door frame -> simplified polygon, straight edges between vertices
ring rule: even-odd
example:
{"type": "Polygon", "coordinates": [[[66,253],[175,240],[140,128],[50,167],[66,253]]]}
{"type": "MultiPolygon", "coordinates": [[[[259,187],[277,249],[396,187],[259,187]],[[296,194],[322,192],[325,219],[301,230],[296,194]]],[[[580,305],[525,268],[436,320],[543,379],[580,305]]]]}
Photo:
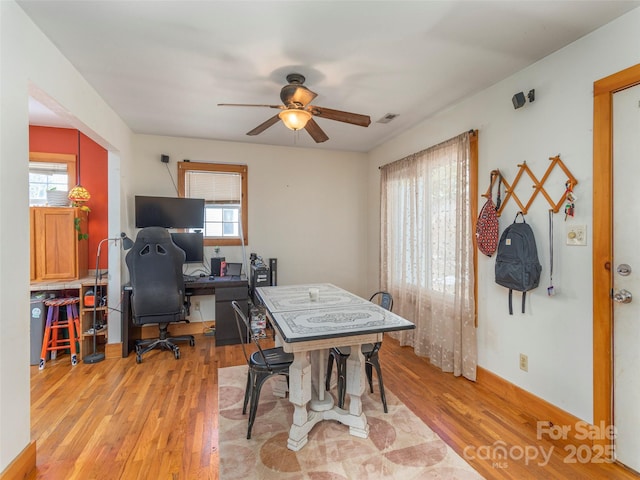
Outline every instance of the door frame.
{"type": "MultiPolygon", "coordinates": [[[[593,425],[614,425],[613,410],[613,308],[611,300],[613,262],[613,94],[624,89],[640,84],[640,63],[614,74],[594,82],[593,139],[593,250],[592,254],[593,300],[593,425]]],[[[599,437],[595,442],[605,444],[612,441],[599,437]]]]}

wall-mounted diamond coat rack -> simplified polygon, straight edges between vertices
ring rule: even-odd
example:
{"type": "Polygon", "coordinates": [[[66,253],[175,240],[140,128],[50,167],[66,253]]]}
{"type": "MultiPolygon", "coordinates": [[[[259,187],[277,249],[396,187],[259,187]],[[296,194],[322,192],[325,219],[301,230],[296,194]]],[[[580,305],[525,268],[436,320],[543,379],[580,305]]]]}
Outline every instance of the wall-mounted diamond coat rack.
{"type": "Polygon", "coordinates": [[[527,214],[530,207],[537,196],[540,192],[545,197],[554,213],[558,213],[561,207],[567,198],[567,192],[566,189],[559,201],[555,202],[544,188],[544,184],[549,178],[554,168],[558,167],[568,176],[567,185],[571,190],[578,182],[569,170],[560,159],[560,155],[548,158],[551,162],[541,180],[538,180],[525,162],[518,165],[519,171],[511,184],[500,175],[491,175],[491,183],[486,193],[482,194],[483,197],[489,198],[497,177],[504,187],[506,193],[505,197],[497,211],[497,215],[500,216],[509,200],[513,198],[522,213],[527,214]],[[524,206],[514,191],[525,172],[533,182],[533,192],[524,206]]]}

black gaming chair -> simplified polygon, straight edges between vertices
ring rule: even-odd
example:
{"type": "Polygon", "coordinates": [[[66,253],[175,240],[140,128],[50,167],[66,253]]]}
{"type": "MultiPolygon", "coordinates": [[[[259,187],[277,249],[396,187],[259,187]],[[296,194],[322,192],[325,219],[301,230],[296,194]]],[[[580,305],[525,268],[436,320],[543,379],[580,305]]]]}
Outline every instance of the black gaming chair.
{"type": "Polygon", "coordinates": [[[158,347],[173,351],[175,358],[180,359],[180,349],[174,342],[187,340],[192,347],[195,343],[193,335],[170,337],[168,333],[168,324],[184,320],[184,285],[182,269],[185,257],[185,252],[174,244],[167,229],[160,227],[146,227],[138,233],[133,248],[126,254],[126,262],[129,272],[132,290],[131,297],[132,320],[135,325],[140,326],[156,322],[159,326],[159,338],[136,340],[136,362],[141,363],[143,354],[158,347]]]}

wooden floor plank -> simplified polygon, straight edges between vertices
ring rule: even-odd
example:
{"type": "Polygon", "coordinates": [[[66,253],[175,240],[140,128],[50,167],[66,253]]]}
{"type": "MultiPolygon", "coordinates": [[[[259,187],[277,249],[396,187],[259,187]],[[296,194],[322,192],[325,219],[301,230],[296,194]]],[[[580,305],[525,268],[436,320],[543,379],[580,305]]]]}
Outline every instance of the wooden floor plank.
{"type": "MultiPolygon", "coordinates": [[[[93,365],[81,363],[71,368],[68,355],[61,355],[40,371],[37,366],[31,367],[31,415],[32,437],[37,443],[37,479],[65,480],[114,479],[218,480],[218,368],[244,364],[241,346],[215,347],[215,338],[197,335],[195,347],[181,345],[181,357],[178,361],[168,351],[152,351],[145,355],[142,364],[136,364],[134,354],[125,359],[109,359],[93,365]]],[[[400,347],[396,341],[386,338],[380,353],[385,386],[392,391],[419,417],[486,478],[511,480],[533,478],[639,480],[638,476],[617,464],[567,463],[568,453],[563,445],[537,438],[536,421],[527,411],[527,406],[509,404],[500,395],[472,382],[443,373],[424,359],[415,356],[409,347],[400,347]],[[496,442],[522,449],[529,447],[552,452],[550,460],[543,466],[520,459],[509,458],[503,461],[482,457],[482,448],[489,452],[496,442]]]]}

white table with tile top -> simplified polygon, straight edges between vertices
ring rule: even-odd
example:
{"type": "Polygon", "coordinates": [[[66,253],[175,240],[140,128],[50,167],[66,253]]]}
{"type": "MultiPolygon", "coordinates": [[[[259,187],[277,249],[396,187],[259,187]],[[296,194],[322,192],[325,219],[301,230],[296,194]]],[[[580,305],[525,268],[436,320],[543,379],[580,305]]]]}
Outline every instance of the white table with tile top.
{"type": "Polygon", "coordinates": [[[294,361],[289,370],[289,398],[295,407],[288,442],[288,449],[299,451],[307,442],[309,431],[319,422],[325,420],[336,420],[349,426],[351,435],[367,438],[369,430],[366,417],[362,410],[361,396],[364,392],[366,383],[365,362],[361,350],[361,344],[380,342],[385,332],[416,328],[413,323],[383,308],[334,285],[325,283],[286,286],[258,287],[256,292],[267,310],[269,319],[276,329],[278,342],[286,352],[294,353],[294,361]],[[353,353],[347,361],[347,378],[346,393],[350,398],[348,412],[334,405],[333,397],[324,392],[327,353],[329,348],[350,346],[353,353]],[[318,289],[318,300],[311,300],[310,289],[318,289]]]}

